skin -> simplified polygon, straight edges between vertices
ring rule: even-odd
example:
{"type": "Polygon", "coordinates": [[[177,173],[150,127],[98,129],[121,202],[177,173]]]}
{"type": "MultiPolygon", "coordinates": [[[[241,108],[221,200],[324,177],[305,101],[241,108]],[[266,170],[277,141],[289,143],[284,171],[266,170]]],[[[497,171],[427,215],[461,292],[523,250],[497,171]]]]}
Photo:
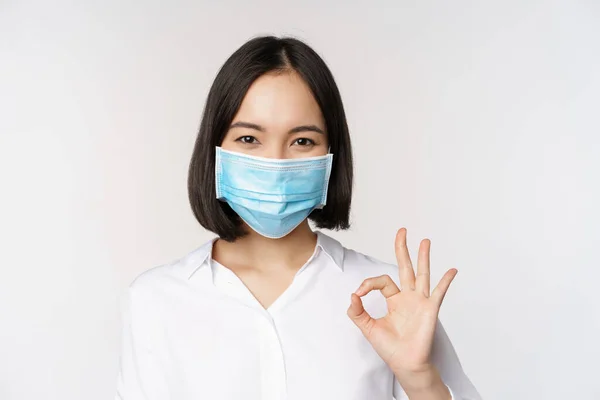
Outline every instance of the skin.
{"type": "MultiPolygon", "coordinates": [[[[429,362],[438,314],[444,297],[457,272],[454,268],[447,272],[434,290],[430,291],[429,262],[430,240],[422,240],[419,250],[416,277],[406,244],[406,229],[401,228],[396,235],[395,246],[402,290],[387,275],[366,279],[351,296],[348,315],[395,374],[411,400],[450,400],[450,393],[442,381],[435,366],[429,362]],[[361,298],[373,290],[379,290],[386,298],[389,313],[383,318],[373,320],[363,307],[361,298]]],[[[320,109],[307,85],[294,71],[264,74],[251,85],[221,145],[224,149],[257,156],[282,159],[327,155],[328,143],[325,123],[320,109]]],[[[265,238],[247,227],[248,235],[231,243],[218,239],[213,249],[213,258],[234,272],[264,307],[268,308],[290,285],[296,273],[312,255],[317,239],[305,219],[291,234],[279,239],[265,238]]]]}

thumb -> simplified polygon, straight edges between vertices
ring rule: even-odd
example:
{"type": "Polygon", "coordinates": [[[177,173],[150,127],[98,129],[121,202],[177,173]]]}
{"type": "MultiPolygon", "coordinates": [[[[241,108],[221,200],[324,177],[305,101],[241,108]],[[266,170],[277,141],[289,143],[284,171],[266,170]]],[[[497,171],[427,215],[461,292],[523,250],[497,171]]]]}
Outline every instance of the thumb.
{"type": "Polygon", "coordinates": [[[351,304],[348,309],[347,313],[350,318],[356,325],[361,331],[367,338],[374,320],[368,313],[364,308],[362,301],[360,297],[354,293],[352,293],[351,298],[351,304]]]}

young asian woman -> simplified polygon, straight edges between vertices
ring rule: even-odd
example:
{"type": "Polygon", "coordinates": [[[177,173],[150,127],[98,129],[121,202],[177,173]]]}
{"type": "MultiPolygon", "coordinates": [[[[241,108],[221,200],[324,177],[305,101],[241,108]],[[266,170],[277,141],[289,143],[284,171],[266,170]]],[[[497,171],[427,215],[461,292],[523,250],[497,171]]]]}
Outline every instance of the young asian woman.
{"type": "Polygon", "coordinates": [[[225,400],[315,400],[348,399],[476,400],[481,398],[465,373],[438,316],[442,301],[457,271],[451,268],[434,287],[430,282],[430,240],[421,241],[415,267],[406,247],[406,229],[400,229],[395,237],[396,266],[347,248],[320,229],[348,229],[353,177],[352,147],[342,100],[332,74],[320,56],[299,39],[267,36],[251,39],[236,50],[220,69],[210,89],[190,164],[188,180],[189,201],[198,223],[217,236],[174,262],[145,271],[128,286],[123,316],[123,338],[116,398],[121,400],[196,399],[225,400]],[[319,229],[313,232],[309,220],[319,229]]]}

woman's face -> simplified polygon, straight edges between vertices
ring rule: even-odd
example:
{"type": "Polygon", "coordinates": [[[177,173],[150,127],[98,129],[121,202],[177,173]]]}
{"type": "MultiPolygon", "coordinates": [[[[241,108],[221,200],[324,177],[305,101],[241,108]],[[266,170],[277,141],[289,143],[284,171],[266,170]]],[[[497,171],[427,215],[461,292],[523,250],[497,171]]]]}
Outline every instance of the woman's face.
{"type": "Polygon", "coordinates": [[[319,107],[306,83],[294,72],[270,73],[259,77],[250,87],[221,145],[223,149],[260,157],[284,159],[309,157],[325,155],[328,151],[328,143],[324,120],[319,107]]]}

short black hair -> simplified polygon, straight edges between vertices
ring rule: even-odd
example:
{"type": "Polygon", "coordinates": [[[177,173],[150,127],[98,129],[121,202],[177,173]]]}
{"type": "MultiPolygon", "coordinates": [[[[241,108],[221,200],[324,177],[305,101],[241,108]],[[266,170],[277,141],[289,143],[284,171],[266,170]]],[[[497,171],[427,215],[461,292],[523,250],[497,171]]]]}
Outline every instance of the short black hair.
{"type": "Polygon", "coordinates": [[[224,240],[232,241],[245,234],[241,220],[227,203],[217,200],[215,185],[215,148],[221,144],[251,84],[265,73],[294,71],[306,82],[319,106],[325,121],[330,151],[334,155],[326,206],[322,209],[313,210],[309,217],[317,227],[336,230],[348,228],[352,193],[353,167],[350,137],[343,105],[339,91],[332,74],[322,58],[308,45],[300,40],[291,37],[259,36],[246,42],[229,57],[219,71],[209,91],[189,167],[188,182],[188,194],[191,207],[196,218],[203,227],[215,233],[224,240]]]}

